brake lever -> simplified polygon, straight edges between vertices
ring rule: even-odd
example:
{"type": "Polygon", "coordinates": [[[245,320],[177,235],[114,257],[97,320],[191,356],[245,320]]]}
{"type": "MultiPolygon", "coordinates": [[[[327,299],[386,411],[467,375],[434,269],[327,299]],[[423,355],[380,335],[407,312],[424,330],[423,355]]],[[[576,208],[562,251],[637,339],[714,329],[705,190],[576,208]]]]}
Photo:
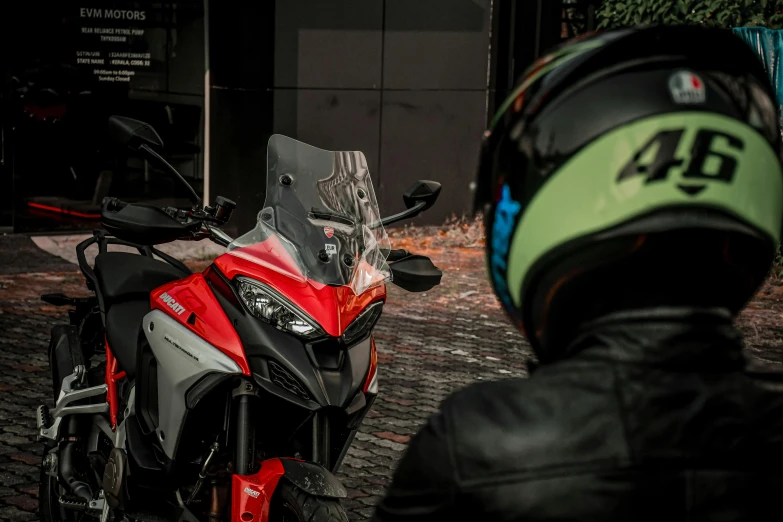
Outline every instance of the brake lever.
{"type": "Polygon", "coordinates": [[[233,238],[221,230],[208,224],[204,224],[209,233],[209,239],[217,244],[222,246],[227,247],[233,242],[233,238]]]}

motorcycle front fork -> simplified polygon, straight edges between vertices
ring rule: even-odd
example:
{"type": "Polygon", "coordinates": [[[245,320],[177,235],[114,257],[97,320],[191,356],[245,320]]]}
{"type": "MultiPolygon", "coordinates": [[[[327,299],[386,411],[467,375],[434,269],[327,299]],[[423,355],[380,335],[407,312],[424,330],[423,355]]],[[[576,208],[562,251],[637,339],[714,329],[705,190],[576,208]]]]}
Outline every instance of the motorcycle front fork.
{"type": "MultiPolygon", "coordinates": [[[[235,474],[248,475],[256,472],[256,429],[260,420],[260,398],[257,392],[257,386],[245,380],[233,393],[236,402],[235,429],[235,474]]],[[[323,411],[315,411],[311,417],[312,429],[312,455],[310,460],[329,469],[331,444],[329,418],[323,411]]]]}
{"type": "Polygon", "coordinates": [[[237,398],[236,425],[235,466],[235,473],[242,475],[248,475],[253,473],[255,469],[256,427],[258,412],[258,397],[250,394],[242,394],[237,398]]]}

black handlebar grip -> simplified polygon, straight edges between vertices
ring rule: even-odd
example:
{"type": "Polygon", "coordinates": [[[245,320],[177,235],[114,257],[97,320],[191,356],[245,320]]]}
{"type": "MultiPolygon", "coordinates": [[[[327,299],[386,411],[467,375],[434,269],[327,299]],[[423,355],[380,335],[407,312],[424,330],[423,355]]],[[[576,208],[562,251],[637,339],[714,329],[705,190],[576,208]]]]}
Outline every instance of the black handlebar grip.
{"type": "Polygon", "coordinates": [[[108,211],[117,211],[122,209],[128,204],[116,198],[104,197],[102,203],[108,211]]]}
{"type": "Polygon", "coordinates": [[[399,249],[397,250],[391,250],[387,258],[387,262],[393,262],[398,261],[405,258],[411,254],[409,252],[403,249],[399,249]]]}

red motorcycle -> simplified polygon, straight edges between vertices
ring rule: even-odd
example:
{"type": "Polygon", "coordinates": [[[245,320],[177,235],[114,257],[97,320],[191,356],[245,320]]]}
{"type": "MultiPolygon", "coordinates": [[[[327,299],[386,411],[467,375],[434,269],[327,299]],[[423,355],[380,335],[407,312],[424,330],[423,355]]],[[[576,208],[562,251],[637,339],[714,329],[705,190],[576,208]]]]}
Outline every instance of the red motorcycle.
{"type": "Polygon", "coordinates": [[[276,134],[269,139],[265,202],[254,229],[234,240],[218,229],[228,221],[236,204],[218,196],[213,206],[203,207],[196,193],[158,152],[163,145],[155,130],[142,122],[115,116],[110,119],[109,131],[113,138],[171,173],[189,188],[195,205],[189,209],[161,208],[106,198],[102,204],[102,229],[77,246],[79,265],[94,296],[79,299],[52,293],[41,298],[51,304],[69,306],[70,324],[53,328],[49,352],[55,407],[38,407],[39,438],[45,442],[40,489],[40,518],[46,522],[80,520],[86,515],[102,520],[154,520],[258,522],[275,521],[347,521],[341,502],[347,492],[334,475],[378,392],[376,347],[372,335],[386,299],[385,284],[390,281],[409,291],[425,291],[440,283],[441,273],[428,258],[390,249],[384,226],[417,215],[435,202],[441,185],[430,181],[418,181],[403,197],[408,210],[381,220],[364,154],[357,152],[328,152],[276,134]],[[153,247],[170,241],[210,239],[228,248],[203,273],[192,273],[183,263],[153,247]],[[92,267],[86,260],[85,250],[95,244],[99,250],[92,267]],[[109,245],[132,246],[139,254],[110,251],[109,245]]]}

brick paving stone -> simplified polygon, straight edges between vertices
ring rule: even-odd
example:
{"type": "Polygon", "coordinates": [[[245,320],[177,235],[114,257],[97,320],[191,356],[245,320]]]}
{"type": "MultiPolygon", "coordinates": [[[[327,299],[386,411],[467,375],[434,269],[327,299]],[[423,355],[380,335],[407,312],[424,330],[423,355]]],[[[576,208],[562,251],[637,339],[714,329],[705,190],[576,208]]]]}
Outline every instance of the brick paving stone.
{"type": "Polygon", "coordinates": [[[37,466],[33,466],[22,463],[7,463],[3,465],[4,471],[9,471],[19,476],[28,476],[31,474],[37,477],[39,470],[37,466]]]}
{"type": "Polygon", "coordinates": [[[343,461],[343,467],[353,468],[357,468],[359,469],[372,467],[372,463],[366,460],[359,458],[354,457],[350,455],[346,455],[343,461]]]}
{"type": "Polygon", "coordinates": [[[38,503],[36,499],[28,495],[18,495],[4,498],[4,503],[14,506],[26,511],[34,511],[37,507],[38,503]]]}
{"type": "MultiPolygon", "coordinates": [[[[66,270],[70,269],[69,263],[60,258],[46,252],[37,247],[31,238],[21,235],[0,236],[0,252],[4,261],[0,268],[0,274],[12,274],[22,272],[45,272],[59,269],[66,270]]],[[[0,283],[0,289],[4,286],[0,283]]]]}
{"type": "Polygon", "coordinates": [[[354,499],[354,500],[359,498],[368,496],[368,494],[361,490],[349,488],[346,489],[346,490],[348,494],[349,498],[354,499]]]}
{"type": "Polygon", "coordinates": [[[41,461],[41,457],[37,455],[26,453],[15,453],[7,455],[9,459],[17,461],[26,463],[31,465],[38,466],[41,461]]]}
{"type": "Polygon", "coordinates": [[[28,482],[25,477],[19,476],[15,474],[8,472],[4,471],[0,471],[0,484],[7,487],[22,484],[28,482]]]}
{"type": "Polygon", "coordinates": [[[0,507],[0,521],[15,522],[26,522],[39,520],[36,512],[37,508],[36,506],[33,510],[23,511],[14,506],[9,506],[5,507],[0,507]]]}
{"type": "Polygon", "coordinates": [[[349,449],[347,454],[352,457],[359,458],[365,458],[373,456],[373,452],[362,449],[357,448],[356,446],[353,446],[349,449]]]}
{"type": "MultiPolygon", "coordinates": [[[[365,520],[370,519],[374,511],[374,507],[365,507],[365,508],[356,509],[351,512],[354,520],[365,520]]],[[[375,506],[375,503],[370,503],[371,506],[375,506]]]]}
{"type": "Polygon", "coordinates": [[[31,495],[37,498],[39,490],[39,484],[36,482],[29,484],[16,486],[17,491],[31,495]]]}
{"type": "Polygon", "coordinates": [[[0,443],[4,443],[4,444],[12,446],[25,443],[29,441],[28,437],[20,436],[16,435],[12,433],[4,433],[0,435],[0,443]]]}
{"type": "Polygon", "coordinates": [[[396,433],[388,432],[380,432],[372,434],[378,437],[384,439],[390,440],[402,444],[406,444],[410,440],[410,436],[404,435],[400,435],[396,433]]]}
{"type": "Polygon", "coordinates": [[[372,495],[379,496],[383,494],[385,489],[377,485],[370,484],[365,486],[360,490],[367,495],[372,495]]]}

